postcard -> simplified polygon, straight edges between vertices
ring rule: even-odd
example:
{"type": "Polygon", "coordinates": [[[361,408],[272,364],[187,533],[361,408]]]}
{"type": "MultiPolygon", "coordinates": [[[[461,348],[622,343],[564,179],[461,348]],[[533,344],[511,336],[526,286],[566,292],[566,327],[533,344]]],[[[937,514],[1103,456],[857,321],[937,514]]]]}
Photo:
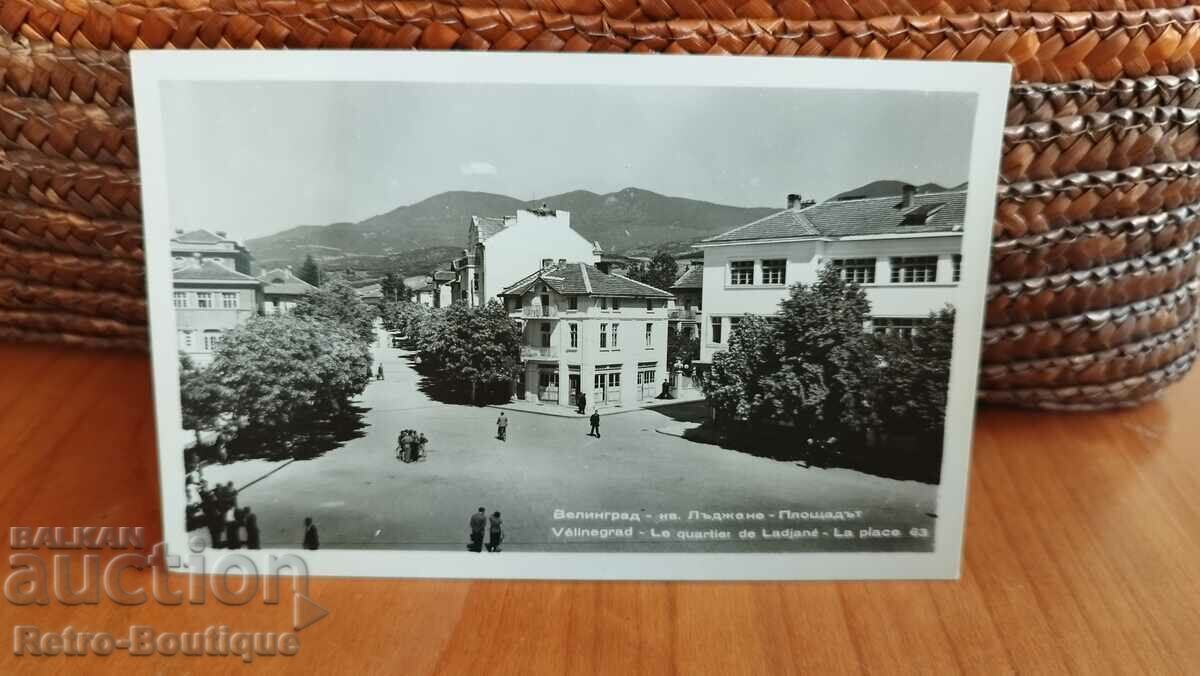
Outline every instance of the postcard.
{"type": "Polygon", "coordinates": [[[169,552],[269,564],[285,556],[321,576],[595,579],[885,579],[958,577],[990,240],[1009,67],[993,64],[724,57],[396,52],[139,51],[133,54],[165,546],[169,552]]]}

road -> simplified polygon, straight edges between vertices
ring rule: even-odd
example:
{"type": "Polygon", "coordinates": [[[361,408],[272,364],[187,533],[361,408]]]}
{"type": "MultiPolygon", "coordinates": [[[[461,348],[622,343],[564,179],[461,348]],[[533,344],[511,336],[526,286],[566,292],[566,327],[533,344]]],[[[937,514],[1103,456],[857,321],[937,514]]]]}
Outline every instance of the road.
{"type": "Polygon", "coordinates": [[[205,468],[208,481],[232,481],[240,488],[239,503],[256,511],[264,547],[297,547],[302,540],[304,516],[316,521],[323,548],[463,549],[467,541],[467,519],[479,507],[502,512],[506,532],[505,551],[724,551],[929,550],[932,540],[907,538],[832,539],[832,527],[857,532],[861,528],[934,529],[937,486],[885,479],[843,469],[819,469],[750,455],[655,432],[680,417],[702,415],[698,404],[604,416],[601,439],[588,436],[587,421],[510,411],[508,441],[495,439],[497,409],[438,403],[421,392],[407,352],[381,347],[375,352],[386,379],[369,383],[358,403],[367,409],[365,435],[317,458],[289,462],[245,461],[205,468]],[[430,438],[428,459],[405,465],[394,458],[396,434],[405,427],[419,430],[430,438]],[[718,537],[712,530],[755,530],[755,541],[678,541],[679,531],[718,537]],[[763,513],[765,520],[737,521],[687,520],[689,511],[763,513]],[[798,519],[780,512],[862,511],[862,517],[843,521],[798,519]],[[555,519],[555,511],[636,513],[637,522],[603,518],[555,519]],[[818,529],[818,539],[762,539],[762,529],[818,529]],[[585,531],[575,538],[561,528],[633,528],[632,537],[599,538],[585,531]],[[679,521],[657,518],[674,512],[679,521]],[[666,530],[672,531],[671,538],[655,537],[666,530]]]}

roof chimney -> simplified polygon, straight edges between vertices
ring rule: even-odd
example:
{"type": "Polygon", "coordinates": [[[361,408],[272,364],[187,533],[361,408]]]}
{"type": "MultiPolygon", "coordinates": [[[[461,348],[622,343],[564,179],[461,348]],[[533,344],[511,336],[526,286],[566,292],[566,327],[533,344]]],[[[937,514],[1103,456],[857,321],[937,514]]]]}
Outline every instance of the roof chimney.
{"type": "Polygon", "coordinates": [[[216,233],[215,234],[224,239],[227,238],[227,231],[219,230],[214,232],[216,233]]]}
{"type": "Polygon", "coordinates": [[[916,190],[915,186],[906,183],[902,188],[902,201],[900,205],[901,210],[911,208],[913,204],[913,200],[916,190]]]}
{"type": "Polygon", "coordinates": [[[795,210],[801,203],[801,194],[787,194],[787,208],[791,210],[795,210]]]}

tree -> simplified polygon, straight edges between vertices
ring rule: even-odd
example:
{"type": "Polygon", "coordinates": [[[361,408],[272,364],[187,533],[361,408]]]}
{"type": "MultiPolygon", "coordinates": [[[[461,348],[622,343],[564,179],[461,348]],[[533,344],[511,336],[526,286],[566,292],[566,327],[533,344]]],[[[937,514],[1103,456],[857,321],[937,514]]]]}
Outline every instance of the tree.
{"type": "Polygon", "coordinates": [[[296,274],[296,276],[314,286],[320,286],[320,269],[310,253],[306,257],[296,274]]]}
{"type": "Polygon", "coordinates": [[[674,257],[663,251],[659,251],[651,260],[648,265],[636,263],[627,270],[627,277],[662,290],[669,290],[679,276],[678,264],[674,257]]]}
{"type": "Polygon", "coordinates": [[[201,444],[201,431],[206,430],[214,430],[218,428],[223,411],[222,405],[226,395],[219,381],[213,377],[208,370],[198,367],[188,355],[180,352],[179,359],[180,397],[183,427],[194,431],[197,445],[201,444]]]}
{"type": "Polygon", "coordinates": [[[257,317],[226,333],[218,347],[208,375],[222,386],[221,407],[238,431],[249,430],[257,436],[275,437],[286,445],[303,430],[318,422],[330,420],[346,412],[351,399],[362,393],[370,377],[371,357],[368,346],[346,328],[294,315],[257,317]]]}
{"type": "Polygon", "coordinates": [[[384,327],[388,332],[414,339],[421,332],[423,323],[430,320],[433,310],[427,306],[409,301],[401,301],[397,302],[385,302],[379,311],[384,327]]]}
{"type": "Polygon", "coordinates": [[[944,426],[953,339],[954,309],[949,307],[930,315],[929,321],[909,338],[897,337],[885,337],[879,340],[881,363],[875,404],[880,420],[880,430],[889,435],[903,434],[914,437],[922,442],[922,446],[939,448],[944,426]]]}
{"type": "Polygon", "coordinates": [[[315,320],[328,325],[332,328],[344,328],[366,345],[372,343],[375,337],[374,324],[378,312],[360,298],[355,288],[343,279],[334,279],[316,290],[304,295],[297,304],[293,313],[296,317],[315,320]]]}
{"type": "Polygon", "coordinates": [[[751,424],[765,422],[776,424],[789,417],[774,376],[780,372],[783,361],[783,343],[771,318],[748,315],[740,319],[737,330],[730,336],[728,349],[713,356],[712,365],[703,382],[704,391],[720,422],[726,425],[741,423],[751,424]]]}
{"type": "Polygon", "coordinates": [[[477,403],[480,390],[500,396],[502,386],[505,393],[516,366],[520,363],[521,331],[500,303],[492,301],[483,307],[471,307],[456,305],[429,313],[417,328],[415,339],[418,343],[422,362],[436,371],[442,384],[470,390],[470,400],[477,403]]]}
{"type": "Polygon", "coordinates": [[[397,285],[404,285],[399,281],[394,273],[388,271],[381,281],[381,289],[384,302],[397,300],[397,285]]]}
{"type": "Polygon", "coordinates": [[[677,363],[681,364],[685,373],[690,373],[692,362],[700,358],[700,342],[697,332],[686,333],[680,330],[668,332],[667,345],[667,365],[669,369],[674,370],[677,363]]]}

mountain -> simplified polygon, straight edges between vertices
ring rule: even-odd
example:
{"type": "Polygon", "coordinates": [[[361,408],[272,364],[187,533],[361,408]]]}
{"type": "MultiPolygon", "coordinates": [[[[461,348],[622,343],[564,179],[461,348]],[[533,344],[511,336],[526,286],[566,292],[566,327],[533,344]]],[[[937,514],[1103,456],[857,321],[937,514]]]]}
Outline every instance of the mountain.
{"type": "MultiPolygon", "coordinates": [[[[877,180],[860,187],[840,193],[831,197],[829,201],[835,201],[856,198],[869,198],[893,195],[900,196],[907,182],[898,180],[877,180]]],[[[916,186],[916,193],[944,192],[951,189],[935,183],[927,183],[916,186]]],[[[953,188],[959,188],[966,185],[962,184],[953,188]]]]}
{"type": "MultiPolygon", "coordinates": [[[[773,213],[778,208],[744,208],[667,196],[633,187],[604,195],[580,190],[528,201],[497,194],[461,191],[446,192],[354,223],[336,223],[325,226],[297,226],[269,236],[248,240],[245,244],[260,262],[299,262],[309,253],[327,266],[362,262],[362,257],[378,257],[380,262],[437,247],[460,251],[465,245],[469,216],[512,216],[518,209],[541,206],[570,211],[572,227],[589,240],[598,241],[606,251],[620,252],[635,248],[646,248],[662,242],[696,241],[773,213]]],[[[431,270],[405,266],[405,274],[422,274],[431,270]]],[[[416,256],[421,266],[428,269],[427,256],[416,256]]]]}

